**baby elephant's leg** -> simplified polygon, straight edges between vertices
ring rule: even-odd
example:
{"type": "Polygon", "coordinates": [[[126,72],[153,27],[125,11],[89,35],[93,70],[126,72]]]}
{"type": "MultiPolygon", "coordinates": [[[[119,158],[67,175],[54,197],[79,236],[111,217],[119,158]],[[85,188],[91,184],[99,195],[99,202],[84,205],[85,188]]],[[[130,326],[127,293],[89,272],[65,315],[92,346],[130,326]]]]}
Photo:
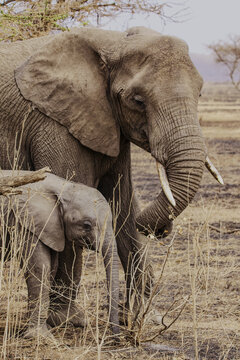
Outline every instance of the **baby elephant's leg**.
{"type": "Polygon", "coordinates": [[[27,285],[28,293],[28,302],[29,318],[28,327],[24,335],[25,337],[30,338],[38,336],[51,336],[51,334],[47,327],[46,322],[49,306],[49,295],[51,271],[51,250],[39,240],[32,251],[30,245],[25,251],[23,263],[25,263],[26,268],[24,273],[27,285]]]}

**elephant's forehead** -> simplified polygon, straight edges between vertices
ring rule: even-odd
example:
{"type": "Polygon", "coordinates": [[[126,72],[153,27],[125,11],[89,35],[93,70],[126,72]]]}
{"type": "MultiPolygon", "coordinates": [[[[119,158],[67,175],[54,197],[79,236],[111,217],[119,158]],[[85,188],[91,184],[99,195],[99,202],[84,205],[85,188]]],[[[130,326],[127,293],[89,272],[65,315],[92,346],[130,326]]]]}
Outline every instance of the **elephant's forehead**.
{"type": "Polygon", "coordinates": [[[72,197],[72,201],[74,202],[78,202],[80,201],[84,203],[85,202],[95,203],[95,202],[99,200],[100,196],[100,195],[99,191],[94,188],[92,188],[83,184],[71,184],[71,189],[70,189],[72,197]]]}
{"type": "Polygon", "coordinates": [[[166,56],[178,57],[183,55],[188,56],[188,45],[182,40],[176,37],[168,36],[147,36],[136,40],[132,42],[127,43],[127,46],[123,50],[123,55],[135,55],[139,54],[152,57],[150,58],[158,58],[166,56]]]}
{"type": "Polygon", "coordinates": [[[85,209],[86,212],[94,212],[99,211],[99,209],[103,210],[106,209],[106,211],[109,207],[107,202],[100,192],[96,189],[85,186],[81,186],[80,190],[77,185],[75,189],[73,189],[71,198],[70,202],[70,206],[73,210],[76,209],[81,209],[81,210],[85,209]]]}
{"type": "Polygon", "coordinates": [[[86,220],[90,220],[93,224],[102,224],[106,221],[111,220],[111,216],[110,212],[105,209],[107,208],[102,208],[101,206],[100,210],[98,207],[91,203],[86,204],[86,206],[82,206],[82,204],[78,206],[77,203],[70,205],[67,210],[65,214],[65,219],[69,219],[66,221],[75,222],[86,220]]]}
{"type": "Polygon", "coordinates": [[[122,57],[121,67],[124,72],[129,74],[133,77],[136,72],[142,71],[142,74],[147,73],[149,78],[149,74],[160,74],[167,69],[177,71],[181,71],[185,69],[194,73],[195,74],[196,70],[189,56],[187,46],[184,42],[176,38],[166,37],[160,38],[159,36],[155,39],[141,44],[134,48],[134,46],[126,50],[122,57]]]}
{"type": "Polygon", "coordinates": [[[88,186],[84,184],[80,183],[69,182],[65,188],[67,193],[71,193],[72,194],[72,198],[76,197],[89,200],[89,199],[93,201],[94,200],[100,198],[102,198],[102,194],[95,188],[88,186]]]}

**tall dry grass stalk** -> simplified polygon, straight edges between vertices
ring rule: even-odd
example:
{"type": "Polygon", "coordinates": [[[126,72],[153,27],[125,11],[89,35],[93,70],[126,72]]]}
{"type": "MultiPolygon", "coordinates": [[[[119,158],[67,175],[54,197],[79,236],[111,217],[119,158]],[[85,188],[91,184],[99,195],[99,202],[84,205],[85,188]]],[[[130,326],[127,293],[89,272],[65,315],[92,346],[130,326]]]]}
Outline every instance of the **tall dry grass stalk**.
{"type": "MultiPolygon", "coordinates": [[[[31,238],[29,239],[29,235],[24,226],[20,228],[20,227],[11,224],[10,217],[11,207],[10,203],[14,202],[15,198],[8,199],[1,197],[1,241],[2,245],[1,258],[0,288],[1,294],[1,304],[6,304],[2,311],[3,320],[1,326],[3,330],[1,355],[3,359],[8,359],[9,353],[17,353],[20,340],[18,336],[21,326],[25,325],[24,313],[26,310],[26,303],[23,302],[26,298],[25,291],[25,285],[23,275],[26,270],[25,263],[24,244],[28,241],[31,247],[31,238]],[[20,259],[24,259],[21,262],[21,268],[20,265],[20,259]],[[3,311],[7,312],[4,315],[3,311]]],[[[18,213],[15,214],[18,218],[18,213]]]]}

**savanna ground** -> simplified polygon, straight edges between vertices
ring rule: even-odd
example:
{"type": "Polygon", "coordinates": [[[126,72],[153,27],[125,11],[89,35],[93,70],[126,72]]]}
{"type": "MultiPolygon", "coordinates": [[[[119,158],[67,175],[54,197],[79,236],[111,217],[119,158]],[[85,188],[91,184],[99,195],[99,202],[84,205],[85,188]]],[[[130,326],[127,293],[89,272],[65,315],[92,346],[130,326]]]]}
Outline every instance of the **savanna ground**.
{"type": "MultiPolygon", "coordinates": [[[[107,293],[104,270],[101,260],[93,252],[85,252],[85,262],[83,278],[78,302],[85,310],[90,323],[85,331],[71,327],[54,330],[56,341],[46,341],[39,338],[35,340],[27,340],[17,335],[26,322],[27,296],[24,280],[15,260],[1,264],[0,299],[0,323],[1,359],[82,359],[86,360],[95,359],[178,359],[240,359],[240,292],[239,271],[240,249],[239,239],[240,235],[240,170],[238,165],[240,161],[240,96],[229,84],[206,84],[203,90],[199,108],[199,116],[208,149],[209,156],[219,170],[225,182],[225,186],[220,186],[206,170],[201,186],[193,202],[175,221],[174,230],[169,237],[160,241],[149,239],[148,245],[149,257],[155,273],[155,282],[159,281],[158,292],[153,299],[154,308],[164,317],[163,322],[167,325],[176,320],[166,331],[162,332],[163,327],[145,319],[136,329],[135,338],[143,342],[142,347],[134,348],[133,336],[129,335],[116,346],[111,340],[111,334],[106,328],[107,313],[105,307],[107,303],[107,293]],[[152,344],[159,344],[148,349],[143,343],[152,339],[152,344]]],[[[143,207],[158,194],[159,183],[154,162],[149,155],[133,146],[133,178],[137,194],[143,207]]],[[[123,273],[121,273],[121,290],[123,293],[123,273]]]]}

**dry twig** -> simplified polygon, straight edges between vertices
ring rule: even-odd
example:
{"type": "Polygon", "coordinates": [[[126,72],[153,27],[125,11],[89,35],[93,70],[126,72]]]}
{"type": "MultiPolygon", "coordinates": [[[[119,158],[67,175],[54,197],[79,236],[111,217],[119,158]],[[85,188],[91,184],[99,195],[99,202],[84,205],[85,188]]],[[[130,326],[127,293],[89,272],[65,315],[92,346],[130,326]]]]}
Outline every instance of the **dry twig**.
{"type": "Polygon", "coordinates": [[[37,171],[29,173],[29,174],[22,175],[10,176],[0,178],[0,195],[6,195],[21,194],[22,192],[21,190],[15,189],[14,188],[31,183],[37,182],[45,179],[46,177],[46,172],[51,172],[50,168],[48,166],[37,171]]]}
{"type": "Polygon", "coordinates": [[[217,232],[224,234],[230,234],[240,231],[240,228],[233,229],[229,230],[224,230],[220,228],[214,227],[216,226],[208,225],[209,228],[217,232]]]}

